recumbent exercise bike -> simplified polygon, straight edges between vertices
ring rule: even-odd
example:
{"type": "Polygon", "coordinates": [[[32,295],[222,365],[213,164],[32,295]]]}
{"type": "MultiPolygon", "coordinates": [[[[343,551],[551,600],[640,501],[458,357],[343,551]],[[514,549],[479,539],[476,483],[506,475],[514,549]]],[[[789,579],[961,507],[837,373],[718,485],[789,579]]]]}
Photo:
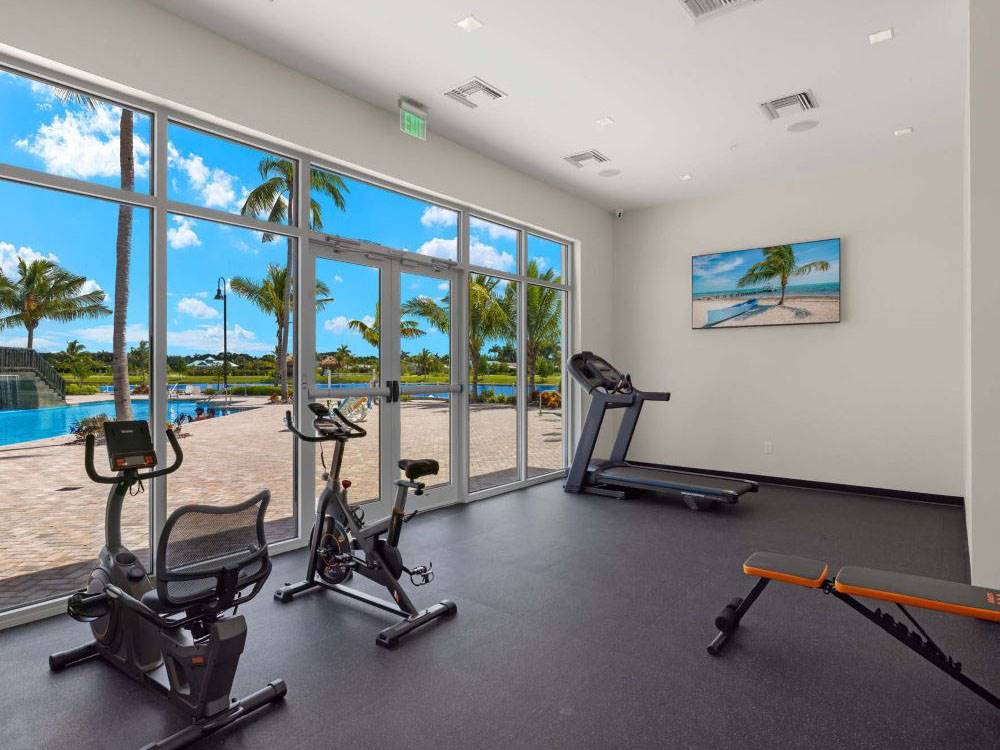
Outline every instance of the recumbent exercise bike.
{"type": "Polygon", "coordinates": [[[172,430],[165,432],[176,457],[171,465],[158,470],[149,428],[146,421],[110,421],[103,424],[112,477],[99,474],[94,463],[95,435],[86,436],[85,469],[93,482],[112,485],[107,498],[105,521],[106,540],[86,588],[69,597],[67,612],[73,619],[89,623],[95,639],[79,647],[50,655],[49,666],[54,672],[98,656],[135,680],[153,687],[190,715],[191,725],[147,747],[166,750],[184,747],[283,697],[288,690],[280,678],[239,701],[229,695],[248,632],[244,616],[235,614],[235,608],[256,596],[271,572],[263,521],[270,495],[266,489],[240,504],[226,506],[186,505],[175,510],[166,521],[156,549],[156,577],[154,583],[137,556],[123,545],[121,537],[122,507],[126,496],[141,493],[144,481],[175,472],[182,464],[184,454],[172,430]]]}
{"type": "Polygon", "coordinates": [[[426,485],[418,479],[438,473],[439,463],[433,459],[401,460],[398,465],[407,478],[396,481],[397,493],[390,516],[371,523],[365,523],[363,509],[349,506],[347,495],[351,480],[339,478],[347,440],[365,437],[367,432],[336,409],[331,410],[321,403],[309,403],[308,408],[314,413],[313,427],[317,433],[315,437],[304,434],[294,426],[290,412],[286,412],[285,419],[288,428],[298,439],[314,443],[333,442],[334,446],[331,464],[324,474],[325,486],[318,500],[316,519],[312,532],[306,579],[297,583],[287,583],[275,592],[275,599],[287,603],[300,593],[321,587],[402,617],[401,621],[381,631],[376,640],[377,645],[392,649],[404,635],[434,620],[457,613],[456,603],[445,600],[419,611],[398,581],[405,572],[414,586],[421,586],[431,582],[434,576],[431,564],[408,568],[404,565],[398,544],[403,524],[416,514],[405,515],[405,506],[409,489],[421,496],[426,485]],[[344,585],[355,572],[384,586],[394,601],[390,602],[344,585]]]}

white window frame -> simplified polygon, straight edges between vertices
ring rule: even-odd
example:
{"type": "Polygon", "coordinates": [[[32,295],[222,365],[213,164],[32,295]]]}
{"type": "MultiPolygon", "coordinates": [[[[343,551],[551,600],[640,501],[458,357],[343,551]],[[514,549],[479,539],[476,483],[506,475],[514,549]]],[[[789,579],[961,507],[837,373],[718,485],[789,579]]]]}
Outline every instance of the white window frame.
{"type": "MultiPolygon", "coordinates": [[[[0,52],[0,71],[88,94],[151,117],[150,192],[140,193],[0,162],[0,180],[150,209],[150,340],[151,358],[150,423],[159,424],[166,420],[166,381],[160,374],[166,363],[167,319],[167,224],[171,214],[260,231],[294,239],[296,246],[296,278],[303,278],[303,264],[311,261],[307,249],[311,240],[327,243],[352,240],[312,230],[309,226],[309,202],[298,197],[311,195],[310,168],[316,167],[458,212],[458,261],[447,264],[458,272],[458,285],[454,291],[453,324],[458,333],[452,362],[467,362],[467,286],[469,273],[484,273],[519,283],[519,309],[523,312],[527,282],[564,290],[563,355],[573,350],[577,324],[573,279],[579,246],[572,238],[507,218],[461,202],[399,184],[313,152],[249,134],[238,126],[226,125],[153,100],[144,99],[114,87],[99,85],[0,52]],[[293,198],[286,226],[169,199],[167,158],[168,128],[170,122],[284,157],[295,164],[299,194],[293,198]],[[469,263],[469,219],[472,215],[519,231],[516,271],[512,273],[474,266],[469,263]],[[526,278],[528,233],[563,246],[562,282],[557,284],[526,278]]],[[[468,367],[461,367],[464,398],[455,398],[452,439],[457,443],[459,460],[453,471],[458,504],[482,499],[565,476],[566,468],[527,479],[526,400],[518,398],[518,481],[472,493],[468,491],[469,455],[468,430],[468,367]]],[[[293,460],[298,531],[296,537],[269,545],[273,555],[307,546],[314,508],[312,493],[298,492],[307,473],[300,449],[293,460]]],[[[64,612],[68,595],[0,612],[0,630],[64,612]]],[[[155,479],[150,490],[150,544],[153,548],[166,520],[166,478],[155,479]]],[[[577,389],[563,377],[564,463],[567,467],[576,436],[575,401],[577,389]]],[[[524,314],[519,314],[518,394],[524,391],[524,314]]],[[[404,256],[408,265],[430,269],[443,261],[408,252],[386,249],[404,256]]],[[[155,431],[154,447],[161,457],[169,452],[163,432],[155,431]]],[[[301,309],[302,295],[296,294],[295,323],[314,313],[301,309]]],[[[296,397],[297,418],[305,418],[305,398],[296,397]]],[[[295,347],[298,352],[304,326],[294,325],[295,347]]],[[[296,356],[292,383],[300,382],[300,361],[296,356]]]]}

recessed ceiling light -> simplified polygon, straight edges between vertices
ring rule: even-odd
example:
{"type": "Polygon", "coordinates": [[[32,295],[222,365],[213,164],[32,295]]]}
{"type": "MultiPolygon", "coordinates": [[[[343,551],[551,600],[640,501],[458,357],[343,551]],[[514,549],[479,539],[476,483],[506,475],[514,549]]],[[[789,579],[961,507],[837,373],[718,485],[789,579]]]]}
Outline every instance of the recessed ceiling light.
{"type": "Polygon", "coordinates": [[[598,173],[600,177],[608,178],[615,177],[621,174],[621,170],[619,169],[612,168],[603,170],[598,173]]]}
{"type": "Polygon", "coordinates": [[[816,128],[819,124],[819,122],[815,120],[805,120],[793,123],[788,126],[787,131],[795,133],[804,132],[816,128]]]}
{"type": "Polygon", "coordinates": [[[893,28],[888,28],[868,35],[870,45],[876,45],[894,39],[894,32],[893,28]]]}
{"type": "Polygon", "coordinates": [[[610,116],[606,117],[596,120],[598,128],[605,128],[609,126],[615,124],[615,118],[610,116]]]}
{"type": "Polygon", "coordinates": [[[692,180],[692,175],[688,173],[686,173],[679,176],[679,180],[684,181],[688,181],[692,180]]]}
{"type": "Polygon", "coordinates": [[[894,136],[898,137],[911,135],[915,130],[911,127],[905,127],[893,131],[894,136]]]}
{"type": "Polygon", "coordinates": [[[470,15],[456,22],[456,26],[466,32],[472,32],[482,28],[484,24],[472,15],[470,15]]]}

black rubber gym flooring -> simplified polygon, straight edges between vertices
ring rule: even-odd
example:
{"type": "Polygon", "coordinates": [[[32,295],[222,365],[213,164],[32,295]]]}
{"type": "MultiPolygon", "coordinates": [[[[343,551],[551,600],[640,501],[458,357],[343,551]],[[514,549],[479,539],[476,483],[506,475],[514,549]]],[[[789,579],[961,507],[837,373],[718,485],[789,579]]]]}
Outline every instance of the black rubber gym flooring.
{"type": "MultiPolygon", "coordinates": [[[[458,602],[458,616],[415,634],[392,653],[376,647],[374,638],[389,616],[319,591],[282,606],[268,595],[279,582],[301,578],[304,552],[279,556],[264,594],[245,608],[251,632],[235,686],[240,696],[279,676],[289,683],[286,702],[203,744],[213,748],[454,748],[481,750],[493,748],[992,748],[1000,746],[1000,714],[832,597],[797,587],[772,584],[748,615],[738,636],[721,659],[706,655],[715,614],[732,596],[745,594],[752,582],[741,573],[741,562],[755,549],[824,558],[835,568],[845,562],[967,581],[963,514],[956,508],[768,486],[739,506],[694,514],[678,502],[652,498],[624,502],[562,493],[557,482],[527,490],[417,518],[404,531],[403,548],[410,563],[432,558],[438,578],[413,597],[422,605],[448,596],[458,602]]],[[[85,641],[85,627],[65,617],[0,632],[0,748],[132,748],[165,736],[186,722],[161,699],[97,661],[50,675],[46,654],[85,641]]],[[[1000,691],[1000,626],[918,610],[931,636],[963,662],[968,673],[1000,691]]]]}

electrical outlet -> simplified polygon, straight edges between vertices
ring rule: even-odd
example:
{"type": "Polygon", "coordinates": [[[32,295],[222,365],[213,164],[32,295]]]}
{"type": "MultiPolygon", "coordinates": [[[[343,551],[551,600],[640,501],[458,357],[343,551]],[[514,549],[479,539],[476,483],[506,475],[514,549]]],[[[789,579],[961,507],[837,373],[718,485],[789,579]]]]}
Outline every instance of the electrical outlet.
{"type": "Polygon", "coordinates": [[[773,455],[773,445],[771,441],[764,441],[763,446],[763,451],[764,455],[773,455]]]}

